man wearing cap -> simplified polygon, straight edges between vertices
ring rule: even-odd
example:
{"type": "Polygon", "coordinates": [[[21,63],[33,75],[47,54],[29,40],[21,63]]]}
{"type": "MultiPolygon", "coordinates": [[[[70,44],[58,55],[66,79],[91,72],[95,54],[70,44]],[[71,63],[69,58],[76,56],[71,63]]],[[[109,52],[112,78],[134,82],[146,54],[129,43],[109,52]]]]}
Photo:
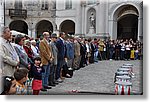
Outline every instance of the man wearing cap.
{"type": "Polygon", "coordinates": [[[50,85],[49,87],[48,85],[48,81],[50,73],[50,63],[53,59],[53,57],[50,46],[49,45],[49,41],[48,43],[49,37],[49,32],[43,32],[43,41],[42,39],[39,45],[39,47],[41,59],[42,64],[45,71],[46,72],[42,73],[42,79],[43,87],[43,91],[46,91],[46,89],[51,89],[50,85]]]}
{"type": "Polygon", "coordinates": [[[58,58],[57,60],[58,50],[56,46],[57,36],[57,34],[56,33],[52,33],[51,35],[51,39],[50,46],[52,49],[52,53],[54,57],[53,63],[51,63],[51,69],[50,73],[51,71],[50,76],[49,80],[50,78],[49,82],[50,87],[51,86],[55,86],[55,84],[58,84],[55,79],[56,71],[57,66],[57,62],[58,58]]]}

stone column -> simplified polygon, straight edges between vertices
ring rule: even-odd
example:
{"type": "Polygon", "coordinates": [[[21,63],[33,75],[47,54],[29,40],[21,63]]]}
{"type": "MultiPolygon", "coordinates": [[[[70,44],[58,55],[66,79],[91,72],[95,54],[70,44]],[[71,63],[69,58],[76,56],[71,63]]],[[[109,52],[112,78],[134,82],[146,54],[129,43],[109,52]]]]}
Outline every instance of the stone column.
{"type": "Polygon", "coordinates": [[[115,40],[117,39],[117,21],[115,19],[113,22],[113,30],[112,39],[115,40]]]}
{"type": "Polygon", "coordinates": [[[143,19],[144,18],[140,17],[138,19],[138,38],[137,38],[139,41],[143,41],[143,19]]]}
{"type": "Polygon", "coordinates": [[[81,14],[82,20],[82,24],[81,28],[82,30],[82,34],[85,34],[84,30],[85,26],[84,24],[85,22],[84,15],[85,17],[85,6],[83,4],[81,8],[82,12],[82,16],[81,14]]]}
{"type": "Polygon", "coordinates": [[[4,26],[4,0],[0,0],[0,35],[1,33],[1,27],[4,26]]]}
{"type": "Polygon", "coordinates": [[[110,19],[109,22],[109,31],[110,39],[112,39],[113,33],[113,25],[114,21],[110,19]]]}
{"type": "Polygon", "coordinates": [[[28,36],[31,37],[32,35],[32,30],[30,29],[28,29],[28,36]]]}
{"type": "Polygon", "coordinates": [[[99,12],[98,14],[97,12],[97,16],[98,22],[96,23],[99,23],[95,25],[97,26],[96,29],[97,27],[96,32],[98,32],[100,34],[104,33],[105,31],[106,24],[105,23],[105,6],[104,2],[100,2],[99,7],[98,13],[99,12]]]}
{"type": "Polygon", "coordinates": [[[81,6],[80,1],[75,1],[77,2],[73,2],[76,3],[76,16],[75,29],[75,34],[81,34],[82,32],[81,33],[82,25],[82,19],[81,21],[82,17],[81,14],[82,16],[81,10],[82,10],[81,6]]]}

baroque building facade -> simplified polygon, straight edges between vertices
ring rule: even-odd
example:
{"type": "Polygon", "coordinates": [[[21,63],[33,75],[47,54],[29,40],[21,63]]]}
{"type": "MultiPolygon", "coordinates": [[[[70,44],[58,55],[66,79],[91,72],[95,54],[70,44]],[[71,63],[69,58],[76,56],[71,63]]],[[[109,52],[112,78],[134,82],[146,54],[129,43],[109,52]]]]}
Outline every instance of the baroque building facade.
{"type": "Polygon", "coordinates": [[[127,39],[131,38],[135,40],[142,40],[143,38],[143,2],[140,0],[29,0],[5,0],[4,11],[4,18],[5,26],[9,26],[11,30],[15,30],[23,33],[28,34],[28,36],[36,38],[36,37],[40,37],[43,31],[49,31],[50,33],[55,32],[62,31],[66,33],[67,34],[71,34],[82,37],[97,37],[105,39],[107,38],[114,39],[127,39]]]}

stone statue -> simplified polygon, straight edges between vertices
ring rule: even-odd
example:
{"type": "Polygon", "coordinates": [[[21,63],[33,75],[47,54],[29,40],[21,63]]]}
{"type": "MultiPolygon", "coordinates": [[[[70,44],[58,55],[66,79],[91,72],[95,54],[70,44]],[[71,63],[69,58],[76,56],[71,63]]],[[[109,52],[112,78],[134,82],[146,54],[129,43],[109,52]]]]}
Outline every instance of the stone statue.
{"type": "Polygon", "coordinates": [[[91,16],[89,17],[90,21],[90,27],[95,27],[95,17],[93,13],[94,12],[91,12],[91,16]]]}

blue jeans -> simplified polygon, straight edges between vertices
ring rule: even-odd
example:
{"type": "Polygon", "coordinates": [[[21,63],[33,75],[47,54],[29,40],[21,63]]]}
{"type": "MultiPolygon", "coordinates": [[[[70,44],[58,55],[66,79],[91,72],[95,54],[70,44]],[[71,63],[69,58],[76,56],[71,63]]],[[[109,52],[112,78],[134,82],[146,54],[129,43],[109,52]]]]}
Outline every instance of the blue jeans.
{"type": "Polygon", "coordinates": [[[138,58],[138,53],[135,52],[135,60],[139,59],[138,58]]]}
{"type": "Polygon", "coordinates": [[[42,73],[42,82],[43,86],[48,86],[48,81],[50,73],[50,64],[46,65],[43,65],[43,67],[45,71],[46,72],[42,73]]]}

